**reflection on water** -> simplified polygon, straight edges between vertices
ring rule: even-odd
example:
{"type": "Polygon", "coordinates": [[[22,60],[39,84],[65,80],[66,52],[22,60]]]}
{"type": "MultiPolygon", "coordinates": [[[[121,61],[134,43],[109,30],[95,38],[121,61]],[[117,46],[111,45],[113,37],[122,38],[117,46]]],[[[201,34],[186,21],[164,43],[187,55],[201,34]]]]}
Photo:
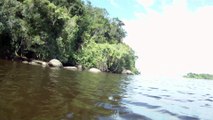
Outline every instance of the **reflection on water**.
{"type": "Polygon", "coordinates": [[[178,80],[168,79],[151,79],[138,76],[124,76],[113,74],[108,74],[104,73],[98,74],[94,74],[86,72],[76,72],[65,70],[61,70],[45,68],[18,63],[5,61],[0,61],[0,119],[3,120],[88,120],[92,119],[105,120],[197,120],[201,119],[206,120],[211,120],[213,116],[212,112],[213,108],[213,81],[176,79],[178,80]]]}

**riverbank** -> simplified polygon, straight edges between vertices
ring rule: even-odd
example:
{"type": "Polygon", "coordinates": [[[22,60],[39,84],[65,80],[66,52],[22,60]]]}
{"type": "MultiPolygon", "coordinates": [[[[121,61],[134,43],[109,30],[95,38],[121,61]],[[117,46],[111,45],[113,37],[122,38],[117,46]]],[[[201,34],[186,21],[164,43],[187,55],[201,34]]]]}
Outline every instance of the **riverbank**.
{"type": "MultiPolygon", "coordinates": [[[[97,73],[104,72],[113,73],[110,71],[101,71],[100,69],[96,68],[86,68],[81,65],[69,66],[65,64],[65,65],[60,61],[56,59],[51,59],[51,60],[47,62],[47,61],[38,60],[34,59],[29,59],[25,57],[15,57],[15,58],[10,61],[13,61],[20,62],[20,63],[32,65],[44,67],[47,67],[55,69],[64,69],[72,71],[88,71],[93,73],[97,73]]],[[[121,73],[118,74],[121,74],[134,75],[134,73],[132,71],[124,69],[121,73]]]]}
{"type": "MultiPolygon", "coordinates": [[[[82,65],[85,69],[96,68],[105,72],[120,73],[124,70],[130,70],[134,73],[138,72],[135,66],[135,62],[137,58],[132,48],[122,41],[126,36],[126,31],[123,29],[124,23],[117,18],[110,18],[105,10],[105,9],[94,7],[88,2],[84,2],[83,0],[58,2],[50,0],[40,0],[36,1],[22,0],[14,0],[14,2],[9,2],[3,1],[0,7],[1,11],[0,18],[2,18],[0,24],[0,58],[12,59],[17,56],[23,56],[34,59],[48,61],[54,58],[58,59],[65,65],[82,65]],[[69,7],[74,6],[76,7],[69,7]]],[[[35,63],[39,63],[37,60],[35,63]]]]}

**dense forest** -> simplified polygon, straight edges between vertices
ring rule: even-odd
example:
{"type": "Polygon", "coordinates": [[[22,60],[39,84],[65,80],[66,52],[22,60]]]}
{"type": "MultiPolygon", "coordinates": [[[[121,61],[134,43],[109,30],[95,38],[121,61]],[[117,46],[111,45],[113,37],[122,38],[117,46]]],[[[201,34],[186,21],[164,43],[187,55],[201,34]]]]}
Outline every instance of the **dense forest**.
{"type": "Polygon", "coordinates": [[[213,80],[213,75],[211,74],[199,74],[193,73],[189,73],[183,77],[187,78],[191,78],[200,79],[204,79],[213,80]]]}
{"type": "Polygon", "coordinates": [[[108,71],[116,73],[120,73],[124,69],[128,69],[136,73],[135,63],[136,57],[132,49],[122,41],[126,34],[126,33],[122,27],[125,24],[117,18],[110,18],[106,10],[92,6],[90,2],[85,2],[81,0],[0,0],[0,58],[11,59],[18,56],[47,61],[54,58],[59,59],[63,64],[76,65],[81,65],[85,68],[97,67],[103,71],[108,71]]]}

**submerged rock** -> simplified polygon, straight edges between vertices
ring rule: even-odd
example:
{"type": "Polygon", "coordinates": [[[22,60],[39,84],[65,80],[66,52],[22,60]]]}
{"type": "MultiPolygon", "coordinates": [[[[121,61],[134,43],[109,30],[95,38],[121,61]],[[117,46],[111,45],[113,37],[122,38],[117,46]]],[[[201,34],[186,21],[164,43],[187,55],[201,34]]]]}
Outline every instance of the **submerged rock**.
{"type": "Polygon", "coordinates": [[[50,67],[59,67],[57,68],[63,67],[62,63],[58,60],[57,59],[53,59],[49,61],[48,64],[50,67]]]}
{"type": "Polygon", "coordinates": [[[96,73],[100,73],[102,71],[96,68],[91,68],[90,67],[89,72],[96,73]]]}
{"type": "Polygon", "coordinates": [[[122,73],[123,74],[133,75],[133,72],[129,70],[123,70],[122,73]]]}

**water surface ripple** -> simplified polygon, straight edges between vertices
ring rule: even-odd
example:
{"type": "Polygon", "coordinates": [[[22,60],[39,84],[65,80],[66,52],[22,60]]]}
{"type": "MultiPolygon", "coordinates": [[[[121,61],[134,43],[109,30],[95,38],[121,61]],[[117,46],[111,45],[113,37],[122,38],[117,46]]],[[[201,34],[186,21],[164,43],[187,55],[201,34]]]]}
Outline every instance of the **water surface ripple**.
{"type": "Polygon", "coordinates": [[[203,80],[198,80],[178,78],[155,78],[139,76],[126,76],[114,74],[100,73],[102,74],[94,74],[86,72],[76,72],[65,70],[60,70],[45,68],[38,66],[33,66],[20,63],[6,61],[0,60],[0,120],[212,120],[213,116],[213,81],[203,80]]]}

